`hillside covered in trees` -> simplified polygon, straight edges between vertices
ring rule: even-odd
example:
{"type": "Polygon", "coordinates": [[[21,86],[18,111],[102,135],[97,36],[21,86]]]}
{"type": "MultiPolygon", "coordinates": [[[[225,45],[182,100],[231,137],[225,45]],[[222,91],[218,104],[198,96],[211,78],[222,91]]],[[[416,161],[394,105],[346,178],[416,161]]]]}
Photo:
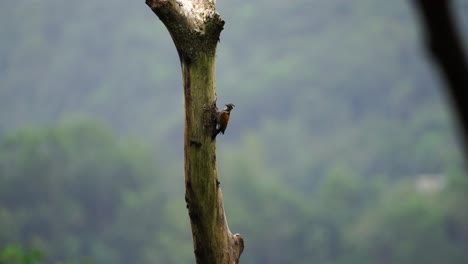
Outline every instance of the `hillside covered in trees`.
{"type": "MultiPolygon", "coordinates": [[[[427,263],[468,263],[468,178],[443,84],[423,50],[418,22],[408,1],[361,0],[355,1],[217,1],[218,9],[226,24],[218,46],[217,65],[218,106],[231,102],[236,105],[227,131],[217,139],[219,173],[229,225],[244,236],[247,244],[240,263],[427,263]]],[[[182,85],[177,53],[165,28],[143,1],[122,1],[86,0],[77,2],[44,1],[5,1],[0,8],[0,128],[0,251],[8,245],[40,250],[48,263],[190,263],[194,261],[189,221],[184,200],[182,145],[183,124],[182,85]]],[[[462,32],[468,33],[468,2],[460,0],[454,2],[462,32]]]]}

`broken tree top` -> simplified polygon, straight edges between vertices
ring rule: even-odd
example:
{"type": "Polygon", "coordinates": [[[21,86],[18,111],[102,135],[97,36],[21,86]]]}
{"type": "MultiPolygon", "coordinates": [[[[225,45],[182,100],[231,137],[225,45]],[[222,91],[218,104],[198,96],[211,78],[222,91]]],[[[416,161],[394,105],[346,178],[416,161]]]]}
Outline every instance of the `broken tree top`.
{"type": "Polygon", "coordinates": [[[168,29],[178,50],[191,57],[199,52],[213,53],[219,39],[219,35],[223,28],[224,22],[216,11],[215,6],[215,1],[209,0],[146,0],[146,3],[160,19],[168,29]]]}

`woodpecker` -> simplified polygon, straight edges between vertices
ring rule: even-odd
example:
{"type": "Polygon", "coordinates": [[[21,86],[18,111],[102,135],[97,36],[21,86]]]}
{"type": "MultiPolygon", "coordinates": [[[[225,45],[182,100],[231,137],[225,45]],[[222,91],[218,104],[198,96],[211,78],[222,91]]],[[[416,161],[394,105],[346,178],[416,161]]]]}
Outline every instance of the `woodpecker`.
{"type": "Polygon", "coordinates": [[[221,112],[217,113],[217,118],[216,122],[217,122],[216,126],[216,130],[214,134],[212,136],[212,140],[214,140],[219,133],[220,131],[223,135],[225,131],[230,117],[230,113],[232,109],[233,109],[235,105],[231,103],[228,104],[226,104],[226,106],[221,112]]]}

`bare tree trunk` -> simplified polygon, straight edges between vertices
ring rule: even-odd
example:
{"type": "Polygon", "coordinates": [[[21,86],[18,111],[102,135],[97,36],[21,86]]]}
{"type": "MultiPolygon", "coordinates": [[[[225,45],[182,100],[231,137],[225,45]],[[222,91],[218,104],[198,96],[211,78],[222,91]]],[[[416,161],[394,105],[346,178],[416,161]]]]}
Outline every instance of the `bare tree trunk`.
{"type": "Polygon", "coordinates": [[[211,138],[216,126],[215,116],[217,112],[215,86],[215,60],[216,48],[224,22],[216,11],[214,0],[146,0],[146,3],[162,21],[170,33],[178,52],[181,64],[185,102],[185,122],[184,145],[185,179],[186,192],[185,197],[191,223],[194,250],[197,263],[238,263],[244,247],[243,238],[238,234],[232,234],[229,229],[224,211],[222,195],[217,176],[215,142],[211,138]]]}

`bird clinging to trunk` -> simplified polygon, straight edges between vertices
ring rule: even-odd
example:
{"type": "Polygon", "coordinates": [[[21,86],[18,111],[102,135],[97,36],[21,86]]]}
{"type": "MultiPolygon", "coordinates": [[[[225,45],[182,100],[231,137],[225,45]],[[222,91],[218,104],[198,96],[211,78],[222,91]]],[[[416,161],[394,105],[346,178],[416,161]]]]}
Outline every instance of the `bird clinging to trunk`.
{"type": "Polygon", "coordinates": [[[216,130],[213,134],[212,136],[212,140],[214,140],[219,133],[220,131],[223,135],[224,134],[230,118],[230,114],[231,110],[235,107],[235,105],[231,103],[227,104],[226,105],[226,106],[222,111],[217,113],[217,118],[216,122],[217,122],[216,126],[216,130]]]}

